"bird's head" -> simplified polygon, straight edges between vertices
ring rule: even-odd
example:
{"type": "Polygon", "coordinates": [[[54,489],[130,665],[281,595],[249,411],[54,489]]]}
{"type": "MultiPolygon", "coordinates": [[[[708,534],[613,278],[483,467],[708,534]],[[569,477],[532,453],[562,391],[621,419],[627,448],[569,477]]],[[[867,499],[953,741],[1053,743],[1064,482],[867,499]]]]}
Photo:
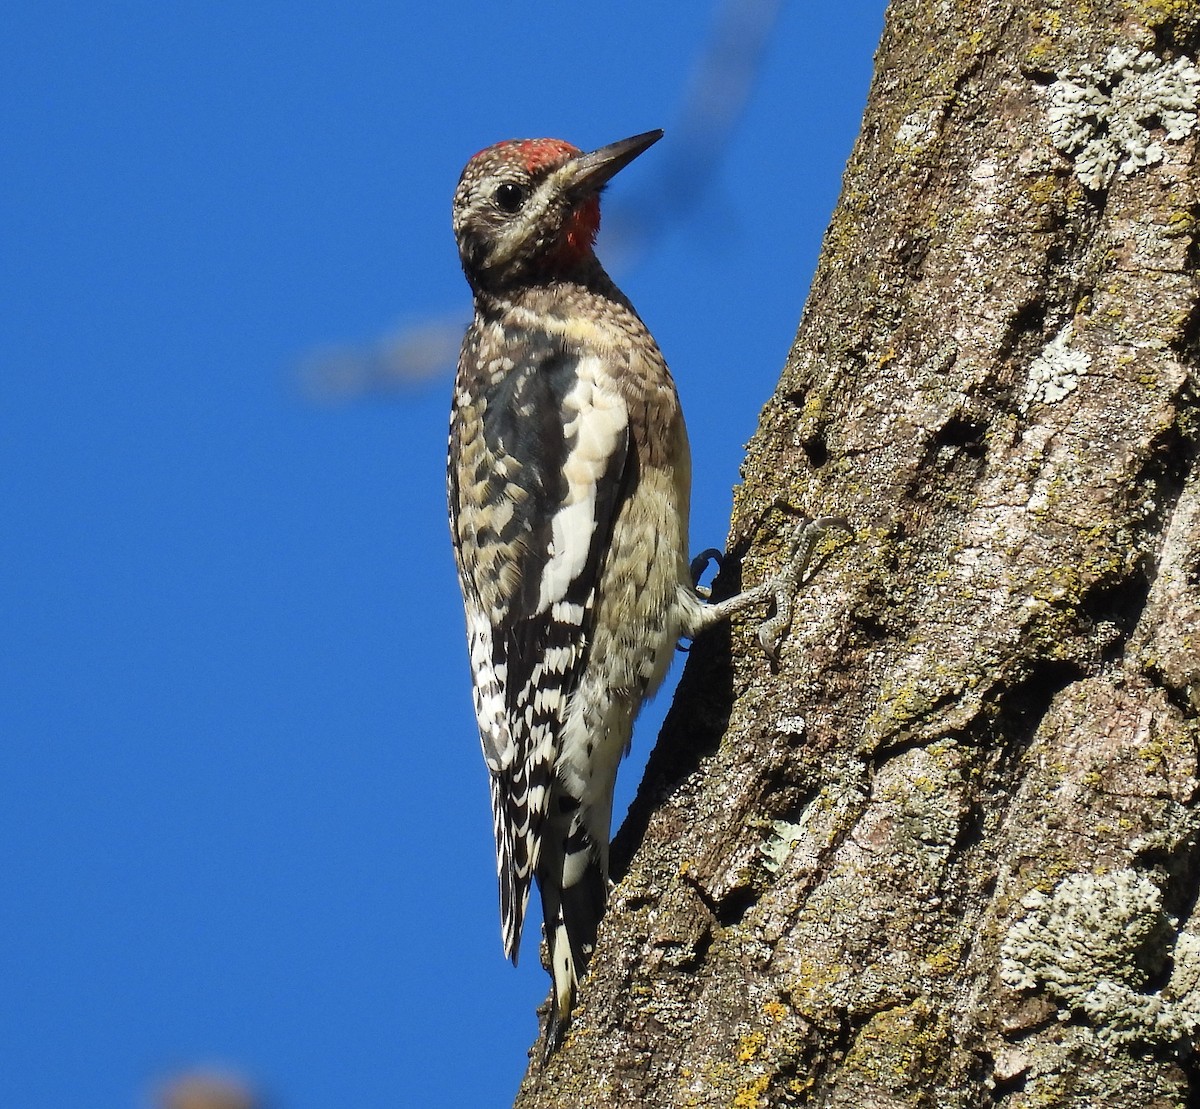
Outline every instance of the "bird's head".
{"type": "Polygon", "coordinates": [[[656,129],[585,153],[569,143],[553,139],[508,140],[486,148],[470,158],[460,178],[453,202],[453,224],[464,271],[473,289],[499,290],[515,285],[570,277],[586,268],[594,258],[593,247],[600,220],[599,192],[608,180],[664,134],[656,129]]]}

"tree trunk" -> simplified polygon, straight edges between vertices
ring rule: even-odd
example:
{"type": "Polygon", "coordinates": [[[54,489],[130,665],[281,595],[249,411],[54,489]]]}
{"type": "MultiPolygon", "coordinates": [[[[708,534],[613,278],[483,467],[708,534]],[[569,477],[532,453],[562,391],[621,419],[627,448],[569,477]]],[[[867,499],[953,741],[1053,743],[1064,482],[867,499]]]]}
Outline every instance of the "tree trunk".
{"type": "Polygon", "coordinates": [[[1200,735],[1200,309],[1197,302],[1195,145],[1200,6],[1193,0],[894,1],[889,12],[868,107],[794,348],[748,453],[729,544],[750,584],[774,571],[799,513],[847,515],[856,536],[825,539],[776,666],[759,652],[748,622],[697,643],[631,815],[613,848],[618,882],[569,1039],[544,1070],[535,1062],[516,1100],[524,1109],[682,1106],[1179,1107],[1199,1105],[1200,949],[1197,746],[1200,735]]]}

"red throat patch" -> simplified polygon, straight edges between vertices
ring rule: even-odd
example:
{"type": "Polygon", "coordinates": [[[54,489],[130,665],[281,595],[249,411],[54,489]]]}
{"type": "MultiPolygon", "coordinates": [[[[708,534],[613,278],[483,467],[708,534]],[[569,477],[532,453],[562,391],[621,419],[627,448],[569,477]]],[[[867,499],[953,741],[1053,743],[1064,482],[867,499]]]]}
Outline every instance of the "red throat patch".
{"type": "Polygon", "coordinates": [[[598,195],[590,195],[572,213],[565,226],[559,253],[564,262],[572,263],[592,251],[600,224],[600,204],[598,195]]]}

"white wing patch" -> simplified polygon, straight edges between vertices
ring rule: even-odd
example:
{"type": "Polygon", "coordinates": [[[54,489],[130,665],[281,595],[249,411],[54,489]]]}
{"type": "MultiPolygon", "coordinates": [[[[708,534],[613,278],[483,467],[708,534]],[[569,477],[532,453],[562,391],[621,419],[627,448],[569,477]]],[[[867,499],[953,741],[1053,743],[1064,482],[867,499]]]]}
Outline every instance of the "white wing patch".
{"type": "Polygon", "coordinates": [[[628,412],[624,401],[618,394],[604,389],[599,383],[603,375],[600,359],[593,354],[579,360],[576,383],[563,400],[564,432],[571,447],[562,469],[568,489],[563,504],[554,516],[548,558],[540,579],[537,612],[541,613],[562,599],[586,565],[596,526],[597,485],[608,467],[611,457],[624,438],[628,424],[628,412]]]}

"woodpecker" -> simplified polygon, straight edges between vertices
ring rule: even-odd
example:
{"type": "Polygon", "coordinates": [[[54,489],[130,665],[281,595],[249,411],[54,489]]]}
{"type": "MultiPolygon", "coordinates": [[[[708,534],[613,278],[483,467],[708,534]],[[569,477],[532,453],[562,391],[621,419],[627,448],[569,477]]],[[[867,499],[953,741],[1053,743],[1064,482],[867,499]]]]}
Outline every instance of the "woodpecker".
{"type": "Polygon", "coordinates": [[[776,579],[715,605],[698,589],[688,554],[690,453],[676,388],[659,348],[630,303],[603,270],[593,250],[600,219],[600,192],[610,178],[663,136],[656,129],[586,153],[561,139],[511,140],[487,147],[466,163],[453,198],[453,226],[463,268],[474,297],[474,317],[462,344],[451,411],[448,469],[449,522],[464,603],[476,718],[490,781],[504,951],[515,965],[532,878],[539,884],[553,986],[545,1037],[546,1058],[562,1040],[607,901],[609,838],[615,777],[640,706],[662,681],[677,643],[752,604],[775,597],[776,615],[759,636],[769,649],[790,616],[790,596],[829,517],[807,522],[798,530],[790,563],[776,579]]]}

